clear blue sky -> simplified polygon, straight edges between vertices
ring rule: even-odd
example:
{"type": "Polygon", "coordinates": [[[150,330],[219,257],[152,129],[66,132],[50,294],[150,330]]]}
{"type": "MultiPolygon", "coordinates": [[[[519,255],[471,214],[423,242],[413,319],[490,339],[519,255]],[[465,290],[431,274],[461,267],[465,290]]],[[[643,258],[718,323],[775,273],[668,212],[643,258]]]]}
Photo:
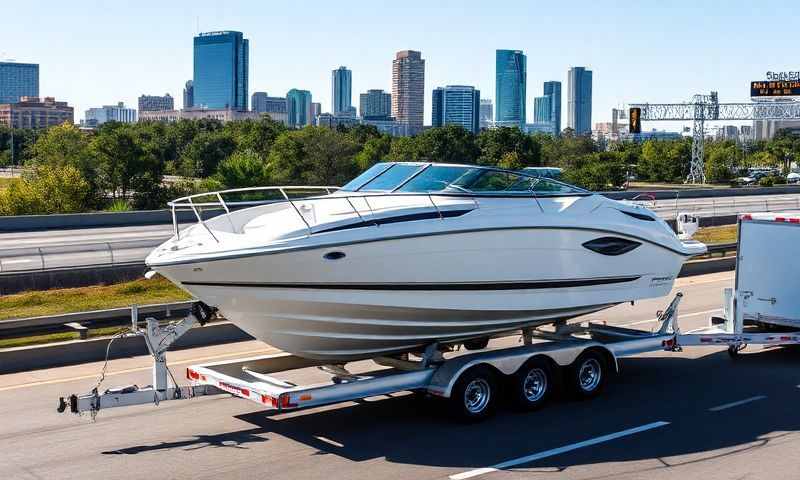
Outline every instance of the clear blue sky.
{"type": "MultiPolygon", "coordinates": [[[[420,49],[426,62],[426,123],[430,122],[430,89],[448,84],[476,85],[484,98],[494,98],[494,49],[523,49],[528,58],[528,121],[532,121],[534,96],[541,94],[543,80],[560,80],[564,83],[563,114],[566,125],[566,72],[571,65],[585,66],[594,71],[593,122],[610,121],[610,109],[625,102],[667,102],[688,100],[692,94],[718,89],[721,102],[747,101],[750,80],[763,79],[766,71],[800,70],[797,35],[798,5],[791,1],[583,1],[562,2],[518,1],[345,1],[173,1],[129,0],[109,1],[3,0],[0,10],[0,57],[40,63],[40,94],[69,101],[76,109],[76,121],[86,108],[122,101],[135,107],[139,94],[172,94],[180,106],[183,83],[192,77],[192,38],[198,31],[239,30],[250,40],[250,90],[282,95],[292,88],[308,89],[327,112],[330,108],[330,71],[342,64],[353,70],[353,103],[357,106],[357,94],[369,88],[391,88],[391,62],[397,50],[420,49]]],[[[657,125],[677,130],[679,125],[657,125]]]]}

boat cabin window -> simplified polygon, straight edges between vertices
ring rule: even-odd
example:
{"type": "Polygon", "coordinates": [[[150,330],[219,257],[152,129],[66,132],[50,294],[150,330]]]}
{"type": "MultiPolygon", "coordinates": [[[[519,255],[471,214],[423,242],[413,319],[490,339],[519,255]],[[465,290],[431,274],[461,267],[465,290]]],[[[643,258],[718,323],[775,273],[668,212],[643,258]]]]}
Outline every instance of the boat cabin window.
{"type": "Polygon", "coordinates": [[[361,191],[391,191],[401,184],[413,174],[425,166],[418,164],[409,164],[399,163],[393,165],[375,178],[358,189],[361,191]]]}
{"type": "Polygon", "coordinates": [[[459,166],[442,166],[432,165],[395,190],[401,192],[435,192],[444,190],[456,180],[465,175],[465,171],[474,171],[477,169],[471,169],[459,166]]]}
{"type": "Polygon", "coordinates": [[[340,190],[345,191],[357,191],[368,182],[392,166],[392,164],[382,163],[377,163],[343,186],[340,190]]]}

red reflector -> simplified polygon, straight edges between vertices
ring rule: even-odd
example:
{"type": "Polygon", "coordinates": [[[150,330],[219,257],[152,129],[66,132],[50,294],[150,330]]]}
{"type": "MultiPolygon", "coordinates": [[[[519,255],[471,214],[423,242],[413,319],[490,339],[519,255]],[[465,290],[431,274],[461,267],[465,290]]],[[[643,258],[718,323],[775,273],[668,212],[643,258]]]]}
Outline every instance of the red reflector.
{"type": "Polygon", "coordinates": [[[312,396],[309,394],[304,394],[299,397],[299,400],[303,401],[307,401],[312,399],[312,396]]]}
{"type": "Polygon", "coordinates": [[[775,221],[778,222],[784,222],[787,220],[783,217],[775,217],[775,221]]]}
{"type": "Polygon", "coordinates": [[[742,220],[752,220],[752,215],[748,214],[744,214],[740,216],[741,221],[742,220]]]}
{"type": "Polygon", "coordinates": [[[792,218],[788,219],[789,224],[790,223],[800,223],[800,218],[792,218]]]}
{"type": "Polygon", "coordinates": [[[279,397],[280,403],[281,408],[289,408],[296,407],[297,405],[290,402],[290,397],[288,394],[284,394],[279,397]]]}
{"type": "Polygon", "coordinates": [[[240,388],[240,390],[241,394],[247,397],[251,396],[250,395],[250,391],[249,390],[244,388],[240,388]]]}
{"type": "Polygon", "coordinates": [[[187,378],[196,380],[200,377],[198,373],[190,369],[187,369],[187,378]]]}

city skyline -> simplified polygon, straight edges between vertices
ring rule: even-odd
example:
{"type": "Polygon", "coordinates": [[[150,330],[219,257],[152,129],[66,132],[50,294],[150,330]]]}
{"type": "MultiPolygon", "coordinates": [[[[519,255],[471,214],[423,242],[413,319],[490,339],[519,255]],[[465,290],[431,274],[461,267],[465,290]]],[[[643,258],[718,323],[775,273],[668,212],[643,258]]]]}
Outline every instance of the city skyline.
{"type": "MultiPolygon", "coordinates": [[[[544,81],[557,80],[566,86],[568,69],[579,64],[593,71],[593,123],[610,120],[611,110],[625,102],[676,102],[689,100],[692,94],[718,90],[722,102],[747,101],[749,81],[763,78],[766,71],[797,70],[790,59],[792,5],[775,2],[769,6],[735,2],[716,7],[725,19],[698,33],[684,19],[707,10],[707,6],[691,2],[677,2],[666,5],[597,5],[587,2],[568,11],[557,6],[516,3],[500,11],[490,6],[475,6],[451,23],[452,8],[412,1],[402,9],[396,5],[380,9],[357,3],[343,11],[333,5],[319,4],[304,9],[308,15],[306,27],[314,36],[297,35],[289,45],[276,40],[290,34],[298,6],[249,2],[226,6],[204,1],[166,4],[144,1],[135,6],[111,5],[103,9],[91,4],[65,4],[33,0],[25,9],[11,9],[15,19],[0,32],[0,57],[40,65],[40,95],[67,100],[80,114],[92,106],[122,102],[134,106],[139,96],[150,91],[181,97],[185,81],[192,78],[192,38],[201,31],[241,30],[251,42],[250,93],[260,90],[282,94],[293,88],[310,90],[323,105],[330,105],[330,71],[342,64],[353,70],[353,96],[374,89],[391,90],[391,62],[396,51],[408,49],[420,50],[426,60],[425,85],[425,124],[430,124],[429,96],[436,86],[458,83],[473,85],[494,100],[494,50],[509,47],[528,53],[527,121],[532,121],[533,99],[544,81]],[[742,42],[733,50],[718,40],[739,27],[752,32],[753,42],[742,42]],[[769,25],[770,49],[754,40],[767,33],[765,25],[769,25]],[[43,33],[34,35],[22,26],[37,24],[43,33]],[[541,46],[556,41],[559,47],[543,50],[541,46]],[[327,33],[333,40],[320,43],[319,36],[327,33]],[[140,35],[143,24],[148,25],[150,35],[140,35]],[[44,9],[53,14],[43,17],[35,13],[44,9]],[[392,35],[384,31],[391,17],[392,35]],[[538,29],[527,28],[534,19],[538,29]],[[702,42],[702,51],[692,47],[702,42]],[[425,15],[411,15],[424,9],[425,15]],[[266,19],[272,27],[263,29],[266,19]],[[59,45],[59,38],[71,39],[59,45]],[[158,16],[146,15],[156,9],[158,16]]],[[[680,124],[647,124],[643,127],[679,129],[680,124]]],[[[566,112],[566,95],[562,95],[562,111],[566,112]]]]}

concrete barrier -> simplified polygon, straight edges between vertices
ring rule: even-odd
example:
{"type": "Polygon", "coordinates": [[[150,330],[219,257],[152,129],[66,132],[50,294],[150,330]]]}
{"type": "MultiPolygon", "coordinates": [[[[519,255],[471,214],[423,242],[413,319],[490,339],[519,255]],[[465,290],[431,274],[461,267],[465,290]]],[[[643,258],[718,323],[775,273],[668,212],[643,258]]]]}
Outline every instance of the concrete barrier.
{"type": "MultiPolygon", "coordinates": [[[[171,210],[156,210],[120,212],[102,212],[46,215],[0,216],[0,233],[46,230],[142,226],[172,223],[171,210]]],[[[192,223],[197,220],[192,211],[182,210],[175,213],[179,223],[192,223]]],[[[204,218],[211,218],[225,211],[220,209],[218,210],[206,210],[202,213],[204,218]]]]}
{"type": "MultiPolygon", "coordinates": [[[[100,361],[104,360],[109,341],[108,337],[95,339],[61,342],[37,346],[22,347],[0,350],[0,374],[4,374],[100,361]]],[[[220,322],[192,328],[177,341],[172,350],[192,348],[250,340],[254,339],[229,322],[220,322]]],[[[109,353],[109,359],[114,359],[145,355],[148,353],[143,337],[137,336],[115,338],[109,353]]]]}
{"type": "Polygon", "coordinates": [[[601,192],[604,196],[618,200],[632,200],[634,197],[645,194],[653,195],[656,200],[674,199],[677,197],[681,199],[712,198],[735,196],[748,196],[769,195],[792,194],[800,194],[800,185],[783,185],[785,186],[767,187],[748,187],[732,188],[700,189],[648,190],[644,189],[613,192],[601,192]]]}
{"type": "Polygon", "coordinates": [[[142,261],[128,264],[123,264],[76,267],[38,271],[27,271],[20,273],[5,273],[0,276],[0,296],[32,290],[47,290],[57,288],[72,288],[103,284],[118,283],[143,278],[146,267],[142,261]]]}

